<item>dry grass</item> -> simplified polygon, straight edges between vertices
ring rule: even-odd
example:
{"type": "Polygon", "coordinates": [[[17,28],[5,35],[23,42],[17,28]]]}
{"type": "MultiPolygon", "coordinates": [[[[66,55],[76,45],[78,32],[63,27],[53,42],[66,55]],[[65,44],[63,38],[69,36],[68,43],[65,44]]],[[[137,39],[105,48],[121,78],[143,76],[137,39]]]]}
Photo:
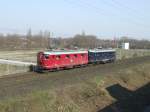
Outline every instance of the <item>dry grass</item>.
{"type": "Polygon", "coordinates": [[[21,73],[25,72],[30,71],[30,67],[26,66],[21,66],[6,64],[0,64],[0,76],[2,76],[12,74],[21,73]]]}
{"type": "Polygon", "coordinates": [[[29,51],[31,50],[27,51],[26,50],[24,51],[18,50],[20,51],[0,51],[0,59],[16,60],[18,61],[31,62],[36,62],[36,57],[38,50],[29,51]]]}
{"type": "MultiPolygon", "coordinates": [[[[37,52],[41,51],[39,50],[23,50],[25,51],[20,50],[18,51],[0,51],[0,59],[4,59],[15,60],[29,62],[36,62],[36,58],[37,52]]],[[[136,57],[141,56],[146,56],[150,55],[150,50],[127,50],[117,49],[117,59],[123,59],[136,57]]]]}
{"type": "Polygon", "coordinates": [[[101,109],[110,104],[114,102],[115,100],[108,92],[105,88],[111,85],[118,83],[123,86],[134,90],[149,82],[150,80],[150,74],[149,70],[150,64],[144,64],[143,67],[135,66],[131,68],[125,69],[122,71],[106,76],[103,77],[99,76],[93,77],[93,79],[86,80],[85,82],[80,83],[70,86],[69,85],[65,87],[65,88],[41,91],[36,91],[23,97],[18,97],[5,100],[0,102],[0,112],[93,112],[98,110],[96,109],[101,109]]]}
{"type": "MultiPolygon", "coordinates": [[[[91,78],[86,80],[81,80],[81,82],[77,84],[68,85],[67,84],[65,88],[58,88],[47,90],[43,90],[45,91],[38,90],[29,94],[27,94],[22,97],[14,97],[10,99],[7,99],[0,101],[0,112],[95,112],[115,102],[117,100],[104,88],[106,88],[117,83],[124,87],[128,88],[130,90],[135,90],[140,87],[141,87],[147,83],[150,82],[150,64],[148,63],[142,63],[142,65],[134,65],[133,67],[122,69],[124,70],[119,71],[119,70],[107,75],[102,77],[98,71],[94,70],[93,74],[93,78],[89,77],[91,78]]],[[[1,71],[6,71],[7,69],[6,68],[10,66],[8,65],[1,65],[0,68],[1,71]]],[[[9,68],[12,71],[17,69],[22,70],[22,68],[18,68],[14,66],[15,67],[9,68]]],[[[76,73],[81,73],[81,69],[76,69],[74,72],[76,73]]],[[[67,71],[69,72],[73,72],[73,71],[67,71]]],[[[98,66],[97,69],[99,69],[98,66]]]]}
{"type": "Polygon", "coordinates": [[[139,49],[129,50],[117,49],[117,59],[123,59],[132,58],[144,56],[150,56],[150,50],[137,50],[139,49]]]}

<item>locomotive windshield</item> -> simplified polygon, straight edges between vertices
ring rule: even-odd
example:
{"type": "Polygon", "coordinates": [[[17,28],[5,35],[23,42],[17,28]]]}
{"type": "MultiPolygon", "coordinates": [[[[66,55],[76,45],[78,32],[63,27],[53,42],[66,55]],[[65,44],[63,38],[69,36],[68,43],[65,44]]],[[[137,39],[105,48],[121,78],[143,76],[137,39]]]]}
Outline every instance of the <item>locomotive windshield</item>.
{"type": "Polygon", "coordinates": [[[44,58],[47,59],[49,59],[49,55],[48,54],[44,54],[44,58]]]}

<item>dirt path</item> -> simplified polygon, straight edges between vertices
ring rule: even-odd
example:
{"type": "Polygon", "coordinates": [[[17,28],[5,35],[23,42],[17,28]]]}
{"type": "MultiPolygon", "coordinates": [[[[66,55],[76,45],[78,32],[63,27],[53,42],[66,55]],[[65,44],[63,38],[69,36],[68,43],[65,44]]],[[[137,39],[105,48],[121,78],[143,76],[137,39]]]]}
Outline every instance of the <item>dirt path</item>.
{"type": "Polygon", "coordinates": [[[57,72],[52,72],[43,74],[33,73],[32,72],[23,74],[21,75],[19,74],[18,76],[17,74],[10,77],[4,77],[0,79],[0,100],[2,100],[6,98],[22,95],[38,90],[52,89],[54,88],[63,87],[66,85],[70,85],[84,81],[85,81],[88,79],[92,78],[97,75],[108,75],[113,72],[116,72],[122,69],[131,67],[137,65],[141,65],[144,63],[150,63],[150,57],[140,57],[142,58],[128,59],[123,61],[119,61],[115,63],[109,64],[93,65],[83,68],[79,68],[68,70],[61,71],[57,72]]]}

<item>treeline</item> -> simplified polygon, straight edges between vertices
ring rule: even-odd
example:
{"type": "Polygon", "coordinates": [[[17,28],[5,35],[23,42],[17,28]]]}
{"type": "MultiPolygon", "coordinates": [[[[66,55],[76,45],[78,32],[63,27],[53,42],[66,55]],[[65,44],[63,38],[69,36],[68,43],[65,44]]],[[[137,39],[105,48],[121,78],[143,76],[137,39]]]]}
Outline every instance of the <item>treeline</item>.
{"type": "Polygon", "coordinates": [[[33,35],[31,31],[32,30],[29,30],[26,35],[12,34],[3,35],[2,33],[0,36],[0,50],[18,50],[37,49],[42,49],[61,48],[71,48],[69,49],[78,48],[94,48],[98,47],[107,48],[119,48],[123,42],[129,42],[130,44],[130,48],[135,49],[150,49],[150,41],[146,40],[141,40],[131,39],[127,37],[123,37],[119,39],[100,39],[93,35],[86,35],[84,34],[80,35],[80,34],[73,36],[75,37],[63,38],[60,37],[56,38],[52,38],[50,32],[47,31],[43,32],[41,31],[40,33],[36,34],[33,35]]]}
{"type": "Polygon", "coordinates": [[[42,32],[42,31],[37,34],[33,35],[31,31],[32,30],[29,30],[26,35],[12,34],[8,34],[6,35],[0,34],[0,50],[18,50],[33,49],[46,48],[50,48],[50,33],[48,31],[42,32]]]}

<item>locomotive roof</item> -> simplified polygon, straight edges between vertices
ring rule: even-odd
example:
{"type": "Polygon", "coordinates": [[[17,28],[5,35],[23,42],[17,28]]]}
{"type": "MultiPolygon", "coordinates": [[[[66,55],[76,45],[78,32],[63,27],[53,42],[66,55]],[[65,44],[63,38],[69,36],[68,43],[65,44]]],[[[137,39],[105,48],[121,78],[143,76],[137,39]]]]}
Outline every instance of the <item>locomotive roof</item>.
{"type": "Polygon", "coordinates": [[[68,54],[77,54],[84,53],[88,53],[88,51],[79,51],[72,50],[68,51],[47,51],[43,53],[46,54],[51,55],[55,55],[68,54]]]}
{"type": "Polygon", "coordinates": [[[91,49],[93,50],[89,50],[89,52],[116,52],[116,50],[112,49],[91,49]]]}

